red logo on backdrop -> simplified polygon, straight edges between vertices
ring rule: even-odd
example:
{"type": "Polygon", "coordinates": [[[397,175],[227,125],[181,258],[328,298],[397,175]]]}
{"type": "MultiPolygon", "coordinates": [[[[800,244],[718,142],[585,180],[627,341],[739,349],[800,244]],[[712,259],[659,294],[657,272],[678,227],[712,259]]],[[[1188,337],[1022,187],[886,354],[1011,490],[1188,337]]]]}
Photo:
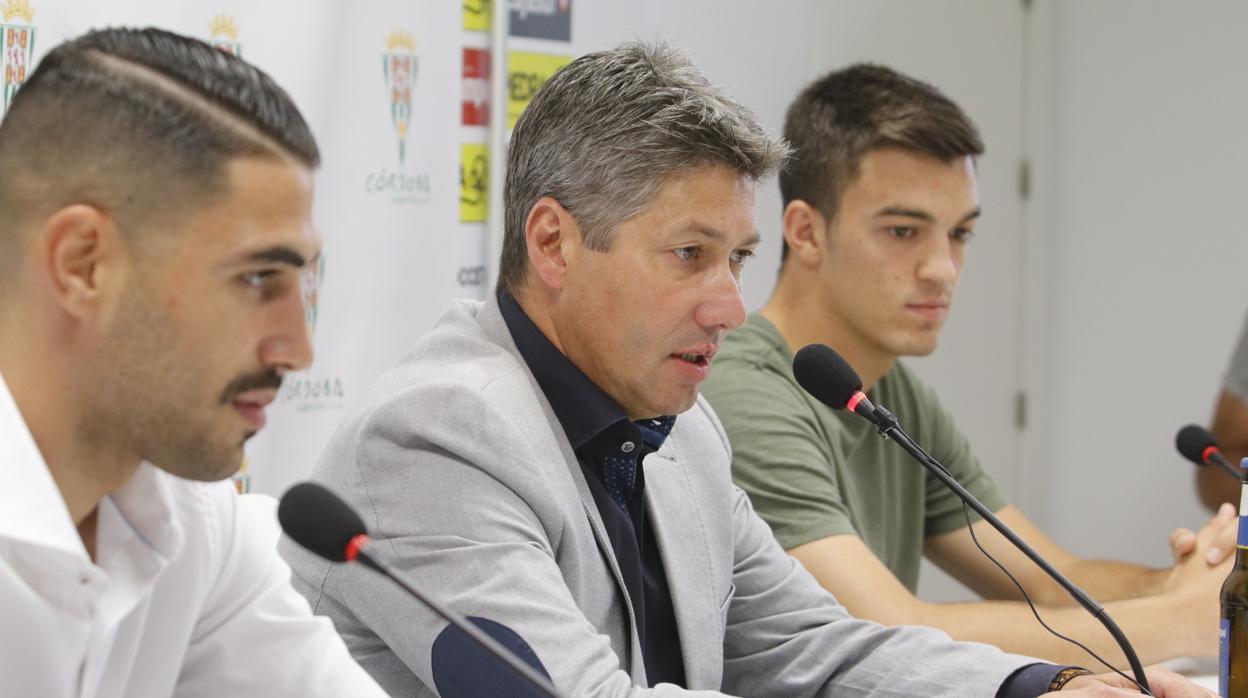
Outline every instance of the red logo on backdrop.
{"type": "Polygon", "coordinates": [[[489,96],[490,54],[488,50],[473,48],[463,48],[462,91],[462,124],[469,126],[487,126],[489,119],[489,96]]]}

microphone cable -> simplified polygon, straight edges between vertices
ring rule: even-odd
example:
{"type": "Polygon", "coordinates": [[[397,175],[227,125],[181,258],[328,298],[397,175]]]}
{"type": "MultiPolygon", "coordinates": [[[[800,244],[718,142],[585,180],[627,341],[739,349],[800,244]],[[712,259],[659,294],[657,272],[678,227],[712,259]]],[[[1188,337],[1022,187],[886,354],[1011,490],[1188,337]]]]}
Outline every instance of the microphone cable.
{"type": "Polygon", "coordinates": [[[962,501],[962,507],[968,530],[974,544],[983,555],[1005,574],[1022,595],[1039,624],[1052,635],[1069,643],[1079,648],[1117,675],[1131,682],[1143,695],[1152,696],[1153,694],[1139,684],[1136,680],[1108,662],[1086,645],[1052,628],[1042,617],[1033,601],[1025,589],[1012,573],[999,561],[988,552],[979,541],[971,523],[969,506],[962,501]]]}

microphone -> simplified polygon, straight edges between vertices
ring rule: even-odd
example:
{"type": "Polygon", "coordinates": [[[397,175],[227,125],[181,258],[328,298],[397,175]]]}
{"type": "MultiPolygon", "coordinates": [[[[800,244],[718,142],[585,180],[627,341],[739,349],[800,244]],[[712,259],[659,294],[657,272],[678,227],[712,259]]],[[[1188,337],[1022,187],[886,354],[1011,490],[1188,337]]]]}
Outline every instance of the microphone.
{"type": "Polygon", "coordinates": [[[441,605],[402,579],[391,566],[368,552],[370,542],[365,525],[358,513],[332,491],[317,483],[303,482],[292,486],[280,499],[277,517],[284,532],[305,549],[332,562],[359,562],[389,578],[469,639],[479,649],[483,649],[508,668],[513,675],[522,679],[540,695],[550,698],[562,698],[548,679],[488,634],[462,616],[441,605]]]}
{"type": "Polygon", "coordinates": [[[880,427],[875,408],[862,390],[862,382],[856,372],[837,352],[827,345],[811,344],[799,350],[794,357],[793,370],[798,383],[809,393],[821,402],[838,410],[843,409],[858,414],[880,427]]]}
{"type": "Polygon", "coordinates": [[[1190,424],[1180,429],[1176,435],[1175,444],[1176,448],[1182,456],[1197,466],[1204,467],[1212,463],[1217,466],[1237,480],[1243,480],[1244,474],[1238,469],[1230,465],[1223,455],[1219,443],[1214,435],[1206,429],[1196,424],[1190,424]]]}
{"type": "Polygon", "coordinates": [[[795,354],[793,366],[794,376],[803,389],[834,410],[846,409],[867,419],[877,426],[881,434],[895,442],[1061,586],[1086,610],[1101,622],[1118,643],[1129,663],[1137,683],[1146,693],[1152,695],[1140,660],[1123,632],[1101,606],[1085,592],[1063,575],[1021,539],[957,481],[945,466],[924,451],[901,428],[896,417],[883,406],[872,405],[862,392],[862,382],[857,373],[842,356],[828,345],[813,344],[802,348],[795,354]]]}

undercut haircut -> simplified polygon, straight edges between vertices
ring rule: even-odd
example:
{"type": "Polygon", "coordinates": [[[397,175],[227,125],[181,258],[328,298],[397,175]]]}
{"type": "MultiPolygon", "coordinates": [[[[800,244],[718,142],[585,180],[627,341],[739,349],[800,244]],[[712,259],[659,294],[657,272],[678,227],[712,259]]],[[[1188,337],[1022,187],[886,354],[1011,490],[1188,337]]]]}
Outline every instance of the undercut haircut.
{"type": "Polygon", "coordinates": [[[723,166],[757,181],[773,173],[787,156],[787,147],[766,134],[750,111],[724,96],[679,52],[667,46],[632,42],[610,50],[584,55],[558,71],[541,87],[517,122],[509,144],[504,196],[504,236],[497,289],[516,295],[526,275],[528,260],[525,226],[530,209],[543,197],[554,198],[574,217],[587,248],[607,252],[618,224],[642,212],[671,175],[706,166],[723,166]]]}
{"type": "MultiPolygon", "coordinates": [[[[814,207],[830,222],[835,218],[843,192],[858,175],[862,160],[873,150],[888,147],[902,148],[949,162],[960,157],[981,155],[984,149],[978,130],[961,108],[934,87],[880,65],[857,64],[829,74],[810,85],[791,103],[786,115],[784,134],[795,152],[778,177],[784,206],[799,199],[814,207]]],[[[782,246],[782,262],[789,256],[787,241],[782,246]]]]}
{"type": "Polygon", "coordinates": [[[261,70],[206,43],[158,29],[115,28],[95,31],[52,48],[17,93],[0,126],[0,251],[0,282],[13,276],[24,246],[24,229],[67,205],[82,203],[97,206],[114,218],[125,235],[161,226],[197,206],[206,205],[226,195],[225,165],[241,156],[268,157],[298,163],[310,169],[319,165],[320,155],[313,134],[289,95],[261,70]]]}

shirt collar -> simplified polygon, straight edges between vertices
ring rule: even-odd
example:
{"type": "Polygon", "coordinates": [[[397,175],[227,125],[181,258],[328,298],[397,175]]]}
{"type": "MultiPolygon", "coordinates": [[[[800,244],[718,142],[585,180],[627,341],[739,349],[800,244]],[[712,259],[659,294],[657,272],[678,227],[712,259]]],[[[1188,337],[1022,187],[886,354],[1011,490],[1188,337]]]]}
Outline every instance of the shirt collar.
{"type": "Polygon", "coordinates": [[[44,547],[59,549],[72,555],[87,556],[68,509],[6,384],[0,375],[0,537],[19,540],[44,547]]]}
{"type": "Polygon", "coordinates": [[[633,422],[638,426],[647,445],[654,450],[658,450],[670,434],[675,424],[676,419],[675,415],[665,415],[659,417],[640,420],[633,422]]]}
{"type": "MultiPolygon", "coordinates": [[[[534,376],[552,408],[574,450],[578,450],[613,424],[629,419],[621,406],[569,360],[537,327],[514,298],[508,292],[499,292],[500,310],[520,354],[534,376]]],[[[657,450],[675,422],[674,415],[636,421],[642,430],[643,438],[657,450]]]]}
{"type": "MultiPolygon", "coordinates": [[[[67,506],[6,384],[0,374],[0,537],[21,541],[41,547],[57,549],[77,557],[86,558],[87,554],[67,506]]],[[[171,558],[181,547],[183,533],[175,515],[168,478],[173,477],[144,462],[128,482],[101,502],[101,523],[115,511],[134,535],[162,557],[171,558]]],[[[97,529],[101,536],[108,535],[101,524],[97,529]]],[[[102,539],[97,539],[97,556],[101,551],[102,539]]]]}

